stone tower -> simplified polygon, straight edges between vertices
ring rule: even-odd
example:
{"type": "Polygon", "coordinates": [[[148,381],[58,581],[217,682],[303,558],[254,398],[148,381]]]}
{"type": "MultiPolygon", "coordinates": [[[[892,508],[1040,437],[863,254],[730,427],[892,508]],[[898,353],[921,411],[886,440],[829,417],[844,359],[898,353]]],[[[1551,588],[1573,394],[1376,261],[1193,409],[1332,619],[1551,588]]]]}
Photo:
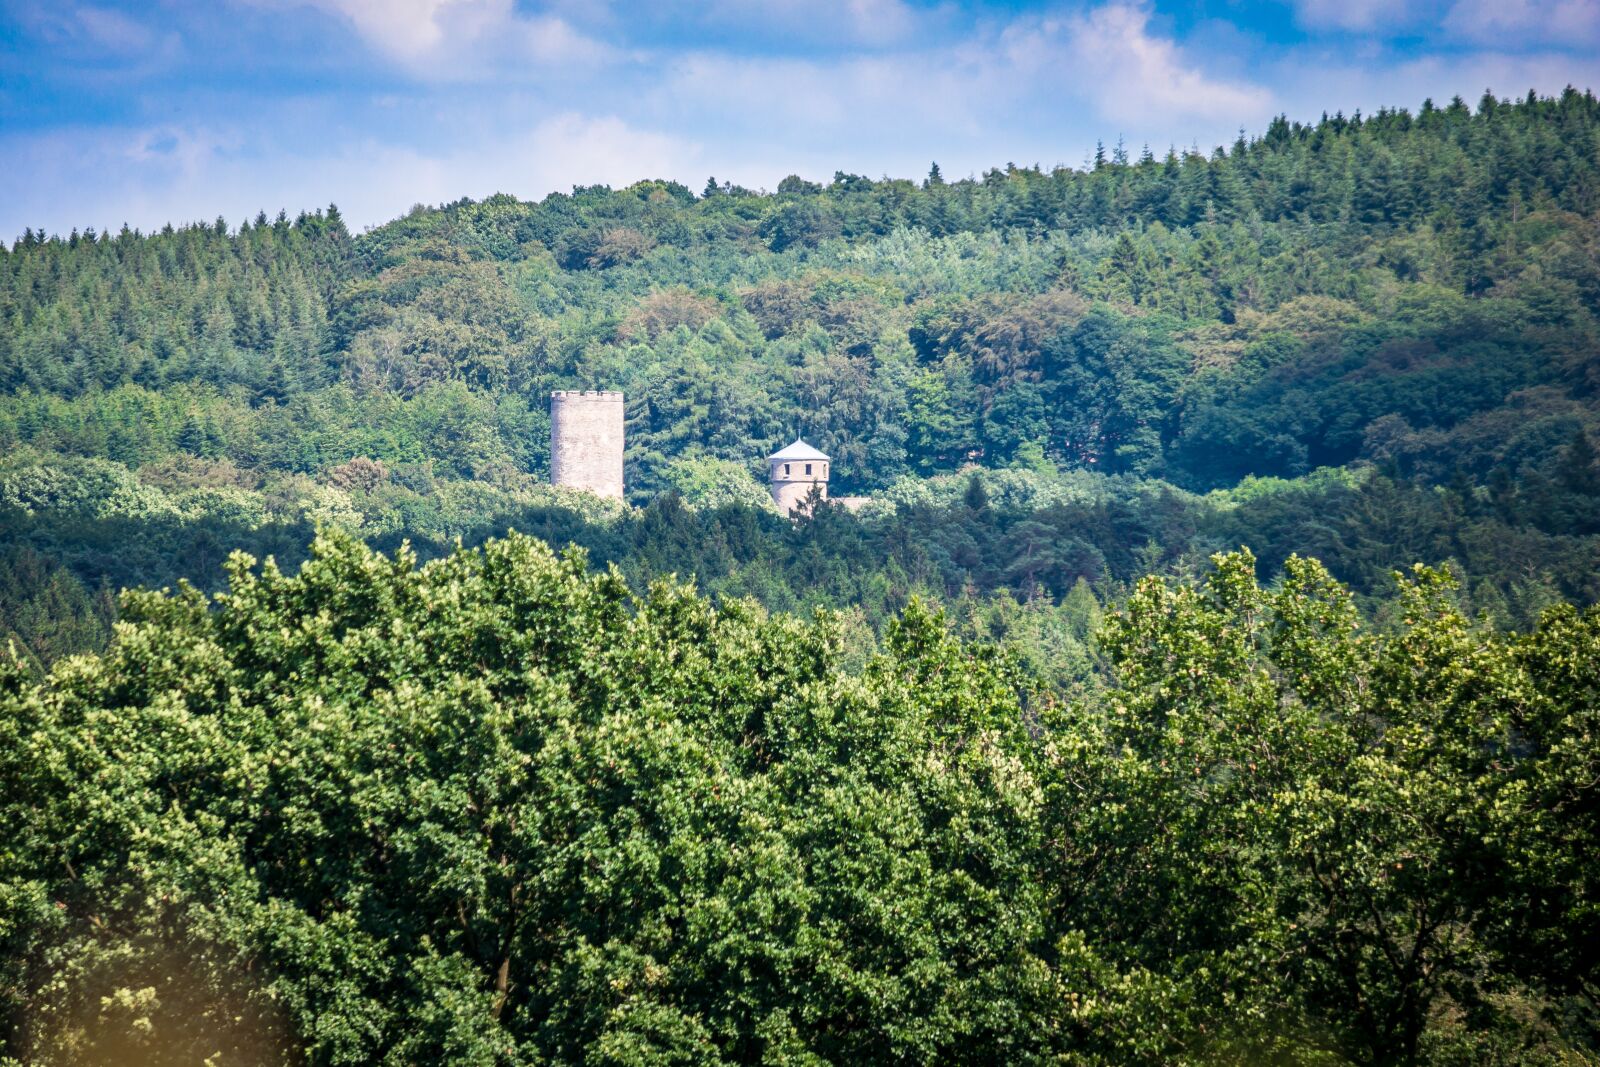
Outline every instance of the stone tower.
{"type": "Polygon", "coordinates": [[[551,396],[551,484],[584,490],[603,497],[623,499],[624,408],[623,393],[616,391],[572,391],[554,391],[551,396]]]}
{"type": "Polygon", "coordinates": [[[770,493],[781,512],[787,515],[798,509],[803,510],[813,486],[817,489],[822,499],[827,498],[830,457],[800,439],[768,457],[770,493]]]}

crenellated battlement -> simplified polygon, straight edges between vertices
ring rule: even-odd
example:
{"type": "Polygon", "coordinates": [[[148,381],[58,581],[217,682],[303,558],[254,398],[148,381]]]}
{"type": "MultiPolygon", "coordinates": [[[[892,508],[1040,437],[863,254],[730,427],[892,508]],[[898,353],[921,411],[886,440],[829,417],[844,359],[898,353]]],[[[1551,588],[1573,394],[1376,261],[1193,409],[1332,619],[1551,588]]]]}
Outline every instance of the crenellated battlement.
{"type": "Polygon", "coordinates": [[[620,391],[598,390],[556,390],[551,393],[552,399],[581,398],[595,400],[623,402],[624,394],[620,391]]]}

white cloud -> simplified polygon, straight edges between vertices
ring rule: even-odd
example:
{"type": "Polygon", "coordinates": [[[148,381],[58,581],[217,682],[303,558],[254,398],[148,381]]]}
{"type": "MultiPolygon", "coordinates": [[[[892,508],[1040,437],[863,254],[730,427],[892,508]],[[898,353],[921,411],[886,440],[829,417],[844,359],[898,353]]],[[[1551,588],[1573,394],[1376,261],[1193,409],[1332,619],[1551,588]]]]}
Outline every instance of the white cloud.
{"type": "Polygon", "coordinates": [[[497,189],[539,196],[577,184],[625,185],[646,178],[687,174],[701,167],[702,148],[694,142],[663,133],[638,128],[615,116],[593,117],[571,112],[543,120],[523,138],[513,139],[501,155],[489,157],[489,170],[483,170],[484,156],[471,151],[451,161],[449,169],[483,174],[478,181],[494,180],[497,189]]]}
{"type": "Polygon", "coordinates": [[[1426,0],[1296,0],[1295,5],[1298,22],[1313,29],[1334,29],[1350,31],[1377,31],[1411,25],[1423,12],[1418,10],[1427,6],[1426,0]]]}
{"type": "Polygon", "coordinates": [[[1548,44],[1570,48],[1600,44],[1600,0],[1554,0],[1550,3],[1531,0],[1457,0],[1444,20],[1445,29],[1460,38],[1476,43],[1499,47],[1533,44],[1548,44]]]}
{"type": "Polygon", "coordinates": [[[138,53],[152,48],[156,43],[156,35],[144,25],[115,10],[84,6],[76,9],[72,14],[85,37],[109,51],[121,53],[138,53]]]}
{"type": "MultiPolygon", "coordinates": [[[[98,68],[108,59],[123,72],[139,73],[152,70],[179,57],[183,50],[178,33],[159,31],[144,21],[112,8],[64,3],[46,5],[21,6],[4,14],[16,23],[8,29],[34,33],[49,51],[49,58],[58,62],[89,63],[98,68]]],[[[49,67],[49,61],[33,63],[35,67],[49,67]]]]}
{"type": "Polygon", "coordinates": [[[1069,17],[1017,19],[984,37],[950,46],[880,55],[757,60],[707,52],[688,56],[675,65],[662,93],[663,107],[680,111],[691,109],[746,128],[770,127],[805,138],[856,130],[880,144],[919,137],[928,151],[941,149],[953,137],[974,137],[1027,125],[1057,127],[1063,109],[1090,112],[1091,120],[1147,126],[1194,120],[1224,120],[1227,129],[1270,115],[1273,100],[1267,90],[1246,81],[1211,77],[1186,56],[1175,41],[1152,33],[1147,8],[1115,1],[1069,17]]]}
{"type": "Polygon", "coordinates": [[[782,138],[836,138],[844,131],[868,129],[879,143],[913,130],[923,137],[930,129],[976,133],[995,89],[1008,92],[997,84],[988,91],[981,89],[981,72],[971,61],[948,51],[821,60],[736,58],[716,53],[696,53],[675,64],[656,102],[661,114],[703,114],[750,133],[770,132],[782,138]]]}
{"type": "Polygon", "coordinates": [[[1473,106],[1486,88],[1502,97],[1519,97],[1531,89],[1547,95],[1558,94],[1567,84],[1600,85],[1600,55],[1578,60],[1553,52],[1519,53],[1430,54],[1400,61],[1380,59],[1362,65],[1334,53],[1306,49],[1275,62],[1268,73],[1279,86],[1285,109],[1294,117],[1312,120],[1322,113],[1341,110],[1348,115],[1358,108],[1369,115],[1381,107],[1404,107],[1414,112],[1427,97],[1442,105],[1457,94],[1473,106]]]}
{"type": "Polygon", "coordinates": [[[316,6],[343,16],[369,41],[384,51],[404,59],[419,59],[446,43],[447,28],[455,35],[470,39],[481,37],[486,29],[507,21],[511,15],[510,5],[498,0],[317,0],[311,0],[316,6]]]}
{"type": "Polygon", "coordinates": [[[886,45],[904,40],[914,34],[919,22],[918,13],[901,0],[713,0],[702,8],[702,20],[811,41],[837,44],[886,45]]]}
{"type": "Polygon", "coordinates": [[[1211,77],[1183,52],[1176,41],[1150,33],[1150,9],[1136,3],[1112,2],[1069,17],[1013,24],[1004,33],[1005,50],[1016,77],[1043,79],[1064,86],[1096,103],[1100,115],[1115,121],[1145,126],[1154,120],[1179,118],[1250,122],[1271,113],[1272,95],[1264,88],[1246,81],[1211,77]]]}
{"type": "Polygon", "coordinates": [[[0,156],[28,159],[28,171],[0,174],[0,239],[10,241],[28,224],[62,232],[74,227],[118,228],[124,222],[150,231],[168,222],[208,220],[221,215],[235,223],[259,210],[296,212],[336,202],[352,226],[375,225],[401,215],[415,202],[435,203],[502,192],[533,199],[580,184],[626,185],[645,177],[696,174],[703,169],[700,147],[691,141],[637,127],[617,117],[561,113],[519,130],[489,129],[442,152],[371,140],[338,141],[334,151],[297,153],[275,150],[260,130],[160,126],[121,132],[74,130],[0,140],[0,156]],[[94,179],[103,173],[117,176],[111,183],[94,179]]]}
{"type": "Polygon", "coordinates": [[[343,19],[371,46],[424,78],[480,80],[515,71],[526,71],[524,64],[558,67],[601,62],[615,57],[615,50],[578,32],[567,20],[552,14],[524,14],[517,11],[512,0],[243,0],[248,3],[279,8],[309,6],[343,19]]]}
{"type": "Polygon", "coordinates": [[[1385,39],[1408,33],[1436,37],[1444,41],[1462,42],[1500,50],[1540,45],[1571,49],[1600,44],[1600,0],[1292,0],[1299,24],[1314,30],[1342,30],[1385,39]]]}
{"type": "Polygon", "coordinates": [[[543,9],[602,37],[634,35],[645,39],[660,33],[672,40],[697,39],[697,48],[730,45],[780,54],[902,47],[950,25],[958,9],[950,1],[931,8],[902,0],[654,0],[647,4],[618,0],[541,0],[543,9]]]}

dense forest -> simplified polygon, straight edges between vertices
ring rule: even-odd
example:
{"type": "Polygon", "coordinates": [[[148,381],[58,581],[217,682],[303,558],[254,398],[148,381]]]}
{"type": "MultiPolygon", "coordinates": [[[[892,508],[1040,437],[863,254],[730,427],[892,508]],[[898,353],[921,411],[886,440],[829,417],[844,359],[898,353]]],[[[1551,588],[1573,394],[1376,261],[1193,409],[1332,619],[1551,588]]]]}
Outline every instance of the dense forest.
{"type": "Polygon", "coordinates": [[[1288,123],[1211,153],[1102,151],[1086,170],[1006,166],[966,180],[788,179],[768,194],[708,181],[700,194],[670,181],[578,189],[531,204],[505,195],[429,208],[356,236],[334,210],[137,232],[25,233],[0,261],[0,621],[39,661],[104,643],[119,587],[191,579],[215,589],[229,549],[299,560],[317,525],[338,524],[388,548],[409,537],[426,556],[515,527],[579,542],[638,581],[667,570],[696,575],[710,593],[753,594],[771,607],[859,604],[875,630],[915,592],[941,603],[1060,602],[1081,582],[1106,603],[1142,572],[1192,570],[1213,551],[1248,545],[1274,570],[1292,550],[1317,556],[1364,598],[1389,598],[1389,571],[1418,560],[1457,568],[1475,610],[1525,629],[1550,602],[1600,600],[1600,326],[1600,102],[1574,92],[1288,123]],[[549,390],[612,387],[627,391],[631,509],[613,513],[546,488],[549,390]],[[879,502],[856,522],[798,531],[762,512],[759,459],[799,431],[834,457],[835,493],[869,493],[879,502]]]}
{"type": "Polygon", "coordinates": [[[442,204],[353,235],[336,209],[134,231],[27,232],[0,253],[0,651],[0,1054],[9,1063],[906,1063],[1593,1064],[1600,1056],[1600,100],[1574,91],[1273,124],[1214,152],[1108,148],[1081,169],[1008,165],[968,178],[787,177],[772,191],[660,181],[442,204]],[[629,500],[619,503],[547,486],[551,389],[625,390],[629,500]],[[799,433],[833,456],[833,489],[869,503],[781,516],[761,483],[761,458],[799,433]]]}
{"type": "Polygon", "coordinates": [[[12,665],[0,678],[0,985],[9,1053],[22,1063],[919,1064],[1582,1064],[1600,1059],[1600,824],[1600,609],[1552,608],[1529,634],[1507,636],[1461,614],[1447,573],[1418,567],[1406,577],[1394,626],[1365,627],[1349,594],[1317,563],[1293,557],[1272,589],[1258,584],[1249,554],[1219,555],[1204,582],[1142,579],[1099,631],[1113,683],[1079,700],[1043,696],[993,644],[963,644],[918,600],[886,628],[883,651],[852,665],[841,617],[768,614],[751,600],[714,603],[665,579],[634,595],[619,577],[518,533],[417,566],[333,531],[295,575],[236,556],[224,595],[133,593],[106,655],[68,657],[39,685],[12,665]]]}

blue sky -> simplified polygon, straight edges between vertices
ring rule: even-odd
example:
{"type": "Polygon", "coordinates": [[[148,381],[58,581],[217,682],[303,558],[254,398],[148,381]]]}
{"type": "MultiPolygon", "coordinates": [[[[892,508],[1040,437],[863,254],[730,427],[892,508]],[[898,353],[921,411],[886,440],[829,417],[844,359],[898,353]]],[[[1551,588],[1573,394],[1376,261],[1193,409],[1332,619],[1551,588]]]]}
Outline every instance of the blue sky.
{"type": "Polygon", "coordinates": [[[625,3],[618,0],[146,0],[0,0],[0,239],[35,229],[116,228],[338,205],[355,228],[381,223],[413,205],[505,191],[530,199],[579,184],[671,176],[698,190],[708,176],[769,189],[790,172],[825,180],[835,171],[920,177],[933,159],[953,178],[1009,162],[1081,165],[1099,139],[1139,148],[1222,144],[1284,112],[1297,119],[1495,91],[1500,96],[1600,87],[1600,0],[1092,0],[1088,2],[865,0],[798,0],[625,3]]]}

